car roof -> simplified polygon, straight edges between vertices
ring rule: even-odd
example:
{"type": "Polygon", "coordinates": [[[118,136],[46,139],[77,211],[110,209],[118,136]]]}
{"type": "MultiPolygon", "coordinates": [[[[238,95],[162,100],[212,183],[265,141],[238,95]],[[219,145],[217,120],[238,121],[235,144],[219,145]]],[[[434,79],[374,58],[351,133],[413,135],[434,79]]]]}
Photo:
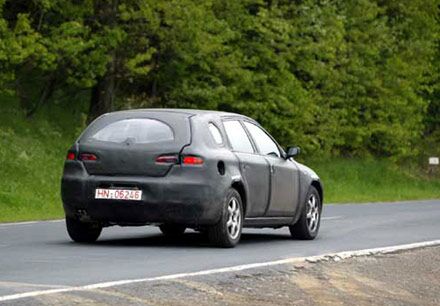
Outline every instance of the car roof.
{"type": "Polygon", "coordinates": [[[170,113],[176,113],[184,115],[192,116],[207,115],[217,115],[223,117],[239,117],[253,121],[255,120],[246,116],[240,114],[229,112],[210,110],[189,109],[169,108],[143,108],[141,109],[133,109],[114,112],[107,114],[118,113],[149,113],[153,112],[170,113]]]}

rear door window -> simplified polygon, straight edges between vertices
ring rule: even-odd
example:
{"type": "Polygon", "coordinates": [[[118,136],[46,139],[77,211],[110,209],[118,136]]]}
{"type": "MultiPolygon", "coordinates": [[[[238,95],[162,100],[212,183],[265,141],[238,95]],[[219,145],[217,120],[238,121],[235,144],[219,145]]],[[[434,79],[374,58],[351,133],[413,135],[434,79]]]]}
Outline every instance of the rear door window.
{"type": "Polygon", "coordinates": [[[170,126],[158,120],[143,118],[134,118],[132,119],[125,119],[114,122],[105,126],[86,139],[87,142],[105,142],[118,143],[129,142],[142,144],[147,143],[174,141],[174,133],[170,126]]]}
{"type": "Polygon", "coordinates": [[[224,121],[224,125],[226,132],[228,138],[233,150],[239,152],[250,153],[254,153],[252,145],[244,129],[239,121],[224,121]]]}

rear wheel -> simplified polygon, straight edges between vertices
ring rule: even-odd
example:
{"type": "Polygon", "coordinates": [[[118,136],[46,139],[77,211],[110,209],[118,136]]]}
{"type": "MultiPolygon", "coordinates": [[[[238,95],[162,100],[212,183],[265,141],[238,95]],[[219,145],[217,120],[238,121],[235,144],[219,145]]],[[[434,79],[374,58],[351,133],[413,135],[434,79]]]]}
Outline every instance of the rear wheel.
{"type": "Polygon", "coordinates": [[[76,242],[87,243],[95,242],[100,236],[103,227],[96,223],[85,223],[73,218],[66,217],[66,223],[67,231],[71,239],[76,242]]]}
{"type": "Polygon", "coordinates": [[[181,225],[167,224],[163,224],[159,226],[159,227],[162,233],[167,236],[177,236],[181,235],[185,232],[186,228],[186,227],[181,225]]]}
{"type": "Polygon", "coordinates": [[[311,186],[309,190],[308,194],[306,198],[306,202],[304,205],[303,210],[299,219],[295,224],[289,227],[290,232],[293,237],[298,239],[307,240],[311,240],[315,239],[318,233],[320,225],[322,206],[321,200],[318,192],[315,187],[311,186]]]}
{"type": "Polygon", "coordinates": [[[243,212],[242,203],[240,195],[236,190],[231,188],[228,192],[223,205],[222,215],[220,221],[215,225],[208,228],[208,236],[211,243],[217,246],[224,247],[228,248],[233,247],[239,242],[241,236],[243,223],[243,212]]]}

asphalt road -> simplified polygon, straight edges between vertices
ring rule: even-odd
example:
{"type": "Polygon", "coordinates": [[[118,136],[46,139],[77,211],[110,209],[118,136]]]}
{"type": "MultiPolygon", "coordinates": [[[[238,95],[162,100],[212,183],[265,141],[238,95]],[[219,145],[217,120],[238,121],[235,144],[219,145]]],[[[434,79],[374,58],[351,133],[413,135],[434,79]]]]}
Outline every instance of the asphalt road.
{"type": "Polygon", "coordinates": [[[124,228],[116,227],[104,229],[103,233],[98,242],[92,245],[82,245],[71,242],[66,233],[64,223],[59,221],[15,224],[0,224],[0,297],[17,293],[70,286],[78,286],[102,282],[151,277],[225,267],[295,257],[309,256],[337,252],[389,246],[440,239],[440,200],[398,203],[329,205],[325,207],[319,238],[313,241],[300,241],[291,239],[287,229],[274,230],[270,229],[257,230],[245,228],[241,243],[234,249],[221,249],[210,247],[203,235],[190,231],[178,240],[171,240],[161,235],[158,229],[154,227],[124,228]]]}

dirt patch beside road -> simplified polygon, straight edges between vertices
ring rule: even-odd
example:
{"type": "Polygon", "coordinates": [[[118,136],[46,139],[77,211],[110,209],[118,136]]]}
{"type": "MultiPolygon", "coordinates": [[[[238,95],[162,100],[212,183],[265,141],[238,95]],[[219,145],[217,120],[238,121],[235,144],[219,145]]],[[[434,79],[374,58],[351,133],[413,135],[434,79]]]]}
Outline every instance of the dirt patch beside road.
{"type": "Polygon", "coordinates": [[[128,305],[226,305],[328,305],[440,305],[440,246],[376,256],[367,256],[334,261],[312,263],[306,262],[289,265],[282,265],[258,269],[197,277],[191,277],[174,280],[149,283],[140,283],[104,289],[43,296],[37,298],[18,301],[22,304],[51,304],[128,305]]]}

